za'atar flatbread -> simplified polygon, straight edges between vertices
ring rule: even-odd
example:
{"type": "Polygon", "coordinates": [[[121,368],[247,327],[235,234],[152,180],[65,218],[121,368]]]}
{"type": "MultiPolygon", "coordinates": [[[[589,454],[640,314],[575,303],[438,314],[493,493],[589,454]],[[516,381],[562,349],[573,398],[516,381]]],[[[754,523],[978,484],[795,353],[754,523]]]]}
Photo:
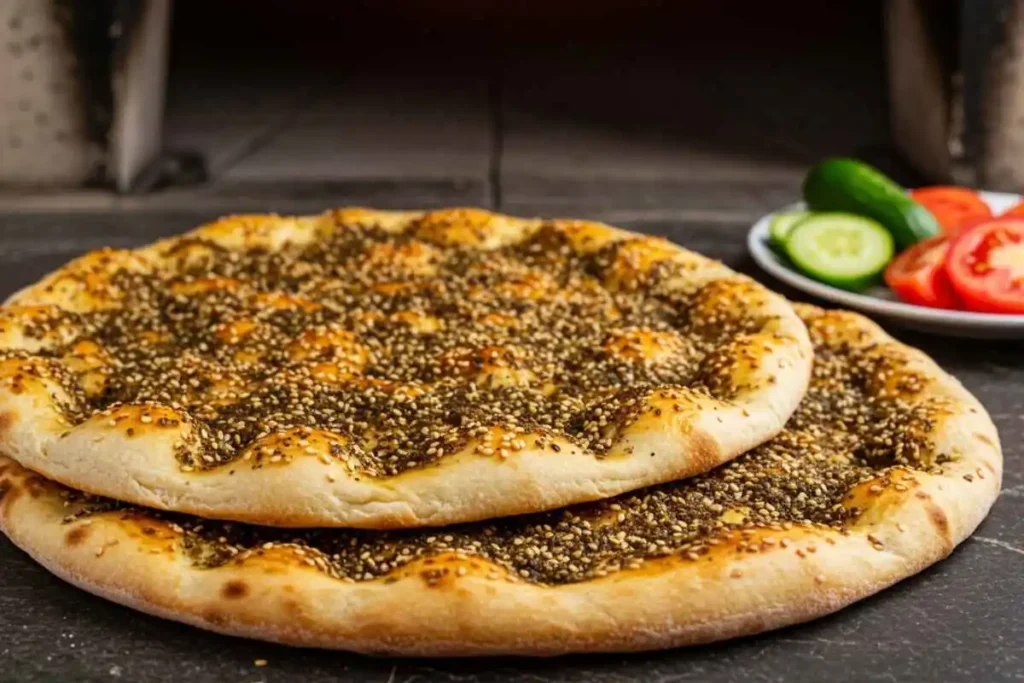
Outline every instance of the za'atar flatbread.
{"type": "Polygon", "coordinates": [[[264,525],[390,528],[446,524],[558,508],[704,472],[777,435],[805,392],[813,356],[805,328],[785,300],[746,277],[669,242],[587,222],[517,219],[471,208],[407,213],[344,209],[309,217],[235,216],[144,248],[90,252],[14,296],[0,310],[0,447],[24,465],[70,487],[150,507],[264,525]]]}
{"type": "Polygon", "coordinates": [[[767,630],[821,616],[875,592],[943,558],[978,526],[999,492],[1003,462],[996,430],[980,403],[922,353],[899,344],[862,316],[800,307],[817,349],[811,388],[783,432],[768,443],[704,475],[558,511],[443,528],[396,531],[274,529],[152,511],[71,491],[32,473],[8,459],[0,460],[0,525],[11,539],[54,573],[86,589],[135,608],[216,631],[298,645],[406,655],[523,654],[638,650],[701,643],[767,630]]]}

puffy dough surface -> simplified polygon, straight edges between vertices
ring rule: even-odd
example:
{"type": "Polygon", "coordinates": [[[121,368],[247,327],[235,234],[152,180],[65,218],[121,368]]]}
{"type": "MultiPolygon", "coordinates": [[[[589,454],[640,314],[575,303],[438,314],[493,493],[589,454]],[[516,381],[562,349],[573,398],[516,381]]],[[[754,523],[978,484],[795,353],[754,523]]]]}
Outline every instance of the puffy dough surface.
{"type": "Polygon", "coordinates": [[[946,556],[978,526],[998,494],[1003,466],[998,436],[986,412],[962,386],[922,354],[892,341],[874,324],[853,314],[802,308],[821,356],[807,400],[783,435],[713,473],[558,512],[433,530],[377,532],[333,529],[297,533],[164,514],[78,494],[0,456],[0,525],[15,543],[56,574],[81,587],[134,608],[215,631],[296,645],[414,656],[509,654],[548,655],[570,652],[639,650],[705,643],[779,627],[824,615],[880,590],[946,556]],[[841,427],[829,415],[856,415],[873,401],[884,414],[901,418],[887,433],[914,453],[884,444],[874,451],[874,425],[855,420],[841,427]],[[860,401],[828,412],[830,394],[851,395],[854,380],[860,401]],[[851,381],[845,372],[843,367],[872,368],[851,381]],[[782,490],[789,481],[799,484],[790,497],[782,490]]]}
{"type": "Polygon", "coordinates": [[[389,528],[447,524],[551,509],[699,474],[777,435],[806,390],[813,355],[806,329],[787,301],[746,277],[670,242],[591,222],[513,218],[473,208],[400,213],[348,207],[313,216],[235,215],[135,251],[105,250],[85,255],[10,298],[0,312],[0,447],[24,465],[64,485],[152,508],[269,525],[389,528]]]}

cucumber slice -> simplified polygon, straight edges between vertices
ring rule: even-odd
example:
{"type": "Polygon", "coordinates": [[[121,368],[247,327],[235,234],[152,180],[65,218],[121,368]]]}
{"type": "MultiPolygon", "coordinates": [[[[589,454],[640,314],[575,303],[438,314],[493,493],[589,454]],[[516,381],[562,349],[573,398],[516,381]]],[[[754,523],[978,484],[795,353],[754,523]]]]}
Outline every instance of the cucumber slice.
{"type": "Polygon", "coordinates": [[[785,244],[786,254],[797,268],[809,276],[821,282],[852,291],[860,291],[878,282],[882,273],[894,254],[894,241],[892,235],[878,222],[855,215],[838,213],[813,214],[796,225],[791,231],[785,244]]]}
{"type": "Polygon", "coordinates": [[[924,207],[912,199],[903,188],[875,169],[856,160],[839,158],[822,161],[808,173],[803,185],[803,195],[809,209],[813,211],[844,212],[868,217],[882,224],[892,235],[900,250],[941,233],[941,229],[933,215],[924,207]]]}
{"type": "Polygon", "coordinates": [[[787,237],[793,228],[801,221],[811,214],[806,211],[790,211],[776,214],[771,220],[769,224],[769,241],[770,245],[778,250],[783,251],[787,237]]]}

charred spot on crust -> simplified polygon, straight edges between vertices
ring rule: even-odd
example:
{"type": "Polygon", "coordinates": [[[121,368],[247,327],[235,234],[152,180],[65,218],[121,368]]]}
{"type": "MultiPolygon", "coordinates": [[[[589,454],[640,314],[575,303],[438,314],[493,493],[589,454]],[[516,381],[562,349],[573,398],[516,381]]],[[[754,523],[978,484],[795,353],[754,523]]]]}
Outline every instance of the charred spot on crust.
{"type": "Polygon", "coordinates": [[[87,525],[80,525],[70,530],[66,533],[64,538],[65,544],[70,547],[74,547],[79,545],[86,540],[90,532],[90,527],[87,525]]]}
{"type": "Polygon", "coordinates": [[[201,618],[206,622],[213,625],[221,625],[227,623],[228,619],[224,613],[216,609],[211,608],[206,610],[201,614],[201,618]]]}
{"type": "Polygon", "coordinates": [[[246,583],[240,580],[235,580],[225,583],[221,592],[222,596],[227,599],[241,599],[248,595],[249,589],[246,583]]]}
{"type": "Polygon", "coordinates": [[[949,523],[948,518],[944,511],[938,506],[933,504],[928,506],[928,511],[929,517],[936,528],[944,537],[949,538],[949,523]]]}
{"type": "Polygon", "coordinates": [[[26,485],[25,481],[20,482],[17,478],[0,480],[0,508],[8,512],[15,502],[25,493],[26,485]]]}
{"type": "Polygon", "coordinates": [[[691,430],[688,434],[693,463],[687,463],[686,471],[680,473],[680,477],[707,472],[722,461],[720,449],[717,442],[709,435],[701,431],[691,430]]]}
{"type": "Polygon", "coordinates": [[[41,496],[46,492],[47,486],[47,482],[41,477],[37,475],[30,475],[25,478],[23,482],[23,487],[28,493],[31,498],[37,498],[41,496]]]}

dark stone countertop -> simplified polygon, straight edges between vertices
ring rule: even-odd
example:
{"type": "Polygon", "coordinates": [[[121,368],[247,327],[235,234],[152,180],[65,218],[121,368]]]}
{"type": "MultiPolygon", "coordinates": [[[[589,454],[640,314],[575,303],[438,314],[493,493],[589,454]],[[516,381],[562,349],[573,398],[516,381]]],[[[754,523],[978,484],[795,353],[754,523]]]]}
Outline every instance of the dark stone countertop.
{"type": "MultiPolygon", "coordinates": [[[[1024,456],[1021,444],[1024,428],[1024,342],[976,342],[930,337],[894,330],[898,337],[929,352],[982,400],[999,428],[1006,460],[1003,494],[976,534],[944,561],[882,593],[838,613],[807,624],[713,646],[634,655],[576,656],[543,660],[515,659],[465,660],[384,660],[341,653],[292,649],[215,635],[143,615],[97,598],[57,580],[0,536],[0,682],[75,681],[305,682],[338,681],[397,683],[432,681],[545,683],[549,681],[626,682],[827,680],[832,681],[987,681],[1024,679],[1024,456]],[[255,667],[256,659],[268,659],[267,667],[255,667]]],[[[105,245],[127,246],[186,229],[211,214],[185,211],[156,213],[28,214],[0,216],[0,294],[5,295],[84,250],[105,245]]],[[[747,223],[643,219],[623,223],[641,231],[666,235],[687,246],[719,258],[777,287],[748,261],[743,244],[747,223]]],[[[532,213],[528,205],[510,210],[532,213]]]]}

